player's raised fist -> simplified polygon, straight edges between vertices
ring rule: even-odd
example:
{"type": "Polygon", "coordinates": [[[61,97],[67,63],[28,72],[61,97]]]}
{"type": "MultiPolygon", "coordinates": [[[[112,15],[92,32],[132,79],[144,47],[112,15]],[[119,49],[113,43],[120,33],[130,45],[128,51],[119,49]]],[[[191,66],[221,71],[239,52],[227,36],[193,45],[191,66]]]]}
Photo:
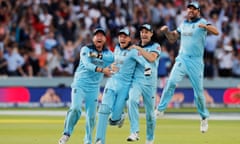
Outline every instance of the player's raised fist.
{"type": "Polygon", "coordinates": [[[160,29],[160,31],[164,33],[168,32],[168,28],[165,24],[165,26],[162,26],[160,29]]]}

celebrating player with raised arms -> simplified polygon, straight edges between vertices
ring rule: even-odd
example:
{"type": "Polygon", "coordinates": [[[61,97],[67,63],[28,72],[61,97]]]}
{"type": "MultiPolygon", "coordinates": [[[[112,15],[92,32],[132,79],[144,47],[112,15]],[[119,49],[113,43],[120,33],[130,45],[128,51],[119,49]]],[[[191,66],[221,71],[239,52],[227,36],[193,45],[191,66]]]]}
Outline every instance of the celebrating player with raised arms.
{"type": "Polygon", "coordinates": [[[167,26],[164,26],[160,29],[165,35],[170,42],[174,42],[180,38],[180,48],[179,53],[176,59],[176,61],[173,67],[166,85],[164,88],[161,99],[156,111],[156,115],[163,114],[169,103],[174,93],[176,86],[183,78],[183,77],[188,76],[193,87],[194,93],[194,98],[197,109],[201,117],[200,131],[205,133],[208,129],[208,123],[207,118],[209,117],[209,113],[207,109],[204,95],[203,80],[204,76],[203,75],[204,65],[203,61],[204,47],[206,39],[207,33],[209,32],[213,34],[218,35],[218,31],[215,27],[211,25],[204,19],[200,17],[200,8],[198,2],[193,2],[187,5],[187,18],[177,29],[173,31],[169,31],[167,26]]]}

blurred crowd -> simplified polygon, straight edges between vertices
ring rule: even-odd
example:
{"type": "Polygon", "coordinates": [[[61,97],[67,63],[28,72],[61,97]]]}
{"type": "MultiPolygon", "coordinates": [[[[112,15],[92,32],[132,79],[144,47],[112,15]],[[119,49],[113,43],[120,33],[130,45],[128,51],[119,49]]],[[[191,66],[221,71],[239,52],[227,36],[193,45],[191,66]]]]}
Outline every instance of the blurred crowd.
{"type": "MultiPolygon", "coordinates": [[[[155,39],[162,47],[162,51],[159,68],[159,77],[163,78],[167,76],[178,52],[179,46],[179,42],[172,44],[168,43],[162,33],[159,32],[159,28],[166,24],[172,31],[184,20],[186,13],[186,5],[190,2],[185,0],[151,0],[147,1],[143,0],[0,0],[0,75],[5,76],[22,76],[26,77],[41,76],[45,77],[66,76],[72,76],[79,61],[79,52],[82,46],[91,43],[92,37],[92,31],[97,27],[103,27],[107,32],[107,46],[113,51],[116,43],[117,33],[120,28],[125,27],[129,28],[134,39],[133,43],[138,42],[138,30],[139,26],[145,23],[151,24],[155,31],[155,39]]],[[[216,26],[220,32],[219,36],[208,35],[206,44],[204,57],[205,67],[204,75],[208,78],[218,77],[240,77],[240,0],[200,0],[202,18],[206,18],[210,23],[216,26]]]]}

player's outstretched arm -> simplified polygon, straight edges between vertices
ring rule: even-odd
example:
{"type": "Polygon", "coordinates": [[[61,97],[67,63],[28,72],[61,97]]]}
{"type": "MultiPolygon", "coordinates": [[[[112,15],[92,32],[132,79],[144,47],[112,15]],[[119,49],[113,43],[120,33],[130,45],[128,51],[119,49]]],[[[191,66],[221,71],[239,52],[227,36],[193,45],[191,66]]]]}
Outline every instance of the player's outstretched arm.
{"type": "Polygon", "coordinates": [[[169,31],[168,27],[166,26],[162,26],[160,29],[161,32],[164,33],[170,43],[174,43],[179,37],[179,35],[177,31],[176,30],[174,31],[169,31]]]}
{"type": "Polygon", "coordinates": [[[157,60],[158,54],[154,52],[149,52],[145,51],[142,47],[135,45],[130,46],[130,49],[133,48],[134,48],[139,51],[144,58],[149,62],[155,62],[156,58],[157,60]]]}
{"type": "Polygon", "coordinates": [[[199,27],[204,28],[210,33],[216,35],[220,34],[219,33],[216,27],[212,25],[208,24],[207,25],[203,24],[199,24],[199,27]]]}

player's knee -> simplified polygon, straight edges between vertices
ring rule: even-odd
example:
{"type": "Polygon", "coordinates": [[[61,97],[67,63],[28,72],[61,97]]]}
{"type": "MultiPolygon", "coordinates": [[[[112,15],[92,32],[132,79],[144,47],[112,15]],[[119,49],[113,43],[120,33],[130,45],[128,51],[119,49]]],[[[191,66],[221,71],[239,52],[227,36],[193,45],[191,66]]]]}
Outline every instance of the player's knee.
{"type": "Polygon", "coordinates": [[[152,114],[146,114],[146,121],[153,122],[155,119],[154,113],[150,113],[152,114]]]}
{"type": "Polygon", "coordinates": [[[128,101],[126,102],[130,103],[134,103],[139,102],[139,98],[140,96],[134,92],[132,90],[129,94],[128,101]]]}
{"type": "Polygon", "coordinates": [[[109,106],[105,104],[101,104],[99,108],[98,112],[104,114],[110,114],[111,109],[110,108],[109,106]]]}
{"type": "Polygon", "coordinates": [[[68,111],[68,115],[75,115],[78,119],[81,115],[81,109],[76,109],[70,108],[68,111]]]}
{"type": "Polygon", "coordinates": [[[71,111],[76,112],[81,112],[81,110],[80,106],[71,106],[70,109],[71,111]]]}

